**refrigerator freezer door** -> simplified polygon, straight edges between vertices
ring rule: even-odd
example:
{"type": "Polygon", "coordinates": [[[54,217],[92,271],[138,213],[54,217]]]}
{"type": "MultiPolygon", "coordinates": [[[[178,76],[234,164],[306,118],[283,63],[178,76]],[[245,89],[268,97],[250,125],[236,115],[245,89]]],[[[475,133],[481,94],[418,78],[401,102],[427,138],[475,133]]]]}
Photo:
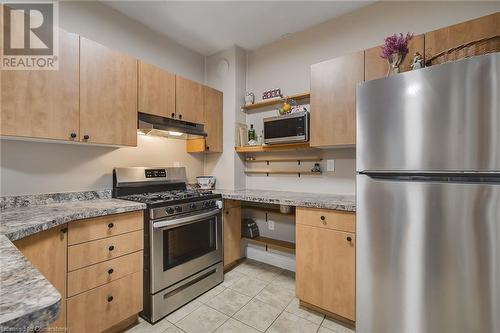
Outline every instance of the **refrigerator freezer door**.
{"type": "Polygon", "coordinates": [[[356,332],[386,333],[390,332],[405,333],[450,333],[465,332],[469,333],[500,332],[500,184],[476,184],[378,180],[365,175],[357,175],[357,188],[356,309],[356,332]]]}
{"type": "Polygon", "coordinates": [[[389,78],[369,81],[357,88],[357,171],[480,171],[485,172],[500,171],[500,52],[396,75],[389,78]]]}

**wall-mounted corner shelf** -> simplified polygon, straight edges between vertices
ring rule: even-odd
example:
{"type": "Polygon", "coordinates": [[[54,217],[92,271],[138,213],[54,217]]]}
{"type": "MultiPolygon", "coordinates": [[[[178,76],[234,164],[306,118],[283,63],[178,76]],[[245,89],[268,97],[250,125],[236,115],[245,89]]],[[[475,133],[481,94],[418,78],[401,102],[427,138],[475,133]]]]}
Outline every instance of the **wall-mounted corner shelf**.
{"type": "Polygon", "coordinates": [[[310,92],[305,92],[303,93],[299,93],[280,98],[275,98],[261,101],[253,104],[249,104],[243,105],[242,104],[241,109],[245,111],[257,109],[266,107],[282,103],[287,99],[293,99],[297,101],[299,100],[308,99],[310,98],[310,92]]]}
{"type": "Polygon", "coordinates": [[[238,153],[255,153],[262,152],[285,151],[289,150],[310,149],[314,149],[309,145],[309,141],[304,143],[297,143],[281,144],[265,145],[249,146],[235,147],[235,151],[238,153]]]}
{"type": "Polygon", "coordinates": [[[299,178],[302,175],[313,175],[318,176],[316,175],[321,175],[321,172],[304,171],[298,170],[245,170],[246,175],[247,174],[264,174],[268,176],[272,174],[295,175],[298,175],[299,178]]]}
{"type": "Polygon", "coordinates": [[[263,237],[258,236],[260,237],[252,238],[242,237],[242,239],[247,241],[247,242],[263,246],[265,246],[267,251],[269,249],[274,249],[280,251],[286,252],[294,254],[295,252],[295,243],[263,237]]]}

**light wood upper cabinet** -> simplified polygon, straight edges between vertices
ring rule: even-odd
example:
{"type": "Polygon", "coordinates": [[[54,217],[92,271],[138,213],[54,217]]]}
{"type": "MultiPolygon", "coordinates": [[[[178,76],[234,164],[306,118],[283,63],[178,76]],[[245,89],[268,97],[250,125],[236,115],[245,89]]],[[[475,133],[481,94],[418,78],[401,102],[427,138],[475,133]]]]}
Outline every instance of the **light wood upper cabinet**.
{"type": "Polygon", "coordinates": [[[84,142],[132,146],[137,146],[137,61],[129,56],[82,37],[80,41],[80,136],[84,142]]]}
{"type": "Polygon", "coordinates": [[[176,86],[175,90],[176,94],[176,118],[184,121],[196,123],[203,123],[203,85],[179,76],[176,76],[176,86]]]}
{"type": "Polygon", "coordinates": [[[165,70],[139,60],[138,65],[138,111],[149,114],[165,117],[174,118],[175,116],[175,75],[165,70]]]}
{"type": "Polygon", "coordinates": [[[1,78],[0,119],[0,134],[6,136],[14,136],[64,140],[78,140],[79,130],[79,36],[60,30],[59,35],[59,70],[50,71],[44,70],[2,70],[0,74],[1,78]]]}
{"type": "Polygon", "coordinates": [[[222,152],[223,146],[223,93],[215,89],[205,86],[203,87],[204,109],[204,128],[207,134],[205,147],[207,152],[222,152]]]}
{"type": "Polygon", "coordinates": [[[14,244],[40,273],[56,288],[61,295],[60,312],[58,319],[52,323],[49,327],[56,328],[62,328],[66,327],[66,283],[67,253],[66,249],[67,245],[67,240],[66,225],[62,225],[43,232],[15,241],[14,244]]]}
{"type": "MultiPolygon", "coordinates": [[[[381,46],[378,46],[365,50],[365,81],[386,77],[389,69],[388,61],[380,57],[381,51],[381,46]]],[[[411,70],[410,66],[412,62],[415,52],[419,52],[424,57],[424,35],[420,34],[415,36],[409,41],[408,46],[409,51],[400,67],[401,72],[405,72],[411,70]]]]}
{"type": "Polygon", "coordinates": [[[499,12],[476,19],[457,24],[440,29],[431,32],[425,33],[425,51],[426,61],[446,50],[479,40],[500,35],[500,12],[499,12]]]}
{"type": "Polygon", "coordinates": [[[327,147],[355,145],[355,104],[356,88],[359,83],[363,82],[364,78],[364,51],[358,52],[316,64],[311,66],[311,81],[310,144],[313,147],[327,147]]]}
{"type": "Polygon", "coordinates": [[[298,207],[296,212],[296,294],[299,300],[353,321],[355,321],[355,233],[334,229],[338,226],[344,228],[351,228],[354,224],[354,213],[332,211],[303,208],[298,207]],[[327,217],[321,221],[321,216],[327,217]],[[349,219],[346,215],[350,215],[349,219]]]}

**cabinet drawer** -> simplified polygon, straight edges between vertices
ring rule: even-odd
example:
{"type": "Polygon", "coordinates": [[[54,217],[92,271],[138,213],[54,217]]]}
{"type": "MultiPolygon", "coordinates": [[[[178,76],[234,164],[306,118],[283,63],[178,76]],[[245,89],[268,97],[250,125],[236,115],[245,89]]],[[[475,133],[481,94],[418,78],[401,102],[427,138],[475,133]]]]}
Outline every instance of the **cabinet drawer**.
{"type": "Polygon", "coordinates": [[[68,296],[70,297],[121,278],[132,273],[142,271],[143,265],[143,251],[139,251],[134,253],[117,258],[80,269],[68,273],[68,296]]]}
{"type": "Polygon", "coordinates": [[[134,252],[138,251],[143,249],[143,231],[141,230],[116,236],[75,245],[68,247],[68,271],[72,271],[80,268],[101,262],[112,259],[134,252]]]}
{"type": "Polygon", "coordinates": [[[68,226],[68,244],[72,245],[89,241],[108,237],[143,229],[143,212],[140,211],[118,214],[117,214],[94,218],[90,219],[86,219],[71,223],[68,226]]]}
{"type": "Polygon", "coordinates": [[[325,228],[355,233],[355,213],[342,211],[310,208],[297,207],[296,212],[296,224],[306,225],[325,228]]]}
{"type": "Polygon", "coordinates": [[[143,272],[137,272],[82,294],[72,297],[67,300],[67,322],[68,328],[70,333],[93,332],[101,332],[139,312],[142,310],[143,301],[142,297],[143,293],[142,282],[143,284],[143,272]]]}

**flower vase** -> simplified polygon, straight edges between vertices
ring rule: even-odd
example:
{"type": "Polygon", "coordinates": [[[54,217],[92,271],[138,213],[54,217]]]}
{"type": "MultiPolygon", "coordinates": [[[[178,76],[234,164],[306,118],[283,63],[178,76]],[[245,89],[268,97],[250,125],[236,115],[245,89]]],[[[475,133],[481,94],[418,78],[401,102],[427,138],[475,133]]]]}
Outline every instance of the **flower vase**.
{"type": "Polygon", "coordinates": [[[397,52],[396,52],[391,55],[390,59],[388,59],[389,66],[387,74],[387,76],[392,76],[390,75],[396,74],[400,72],[400,66],[403,61],[404,58],[401,53],[397,52]]]}

